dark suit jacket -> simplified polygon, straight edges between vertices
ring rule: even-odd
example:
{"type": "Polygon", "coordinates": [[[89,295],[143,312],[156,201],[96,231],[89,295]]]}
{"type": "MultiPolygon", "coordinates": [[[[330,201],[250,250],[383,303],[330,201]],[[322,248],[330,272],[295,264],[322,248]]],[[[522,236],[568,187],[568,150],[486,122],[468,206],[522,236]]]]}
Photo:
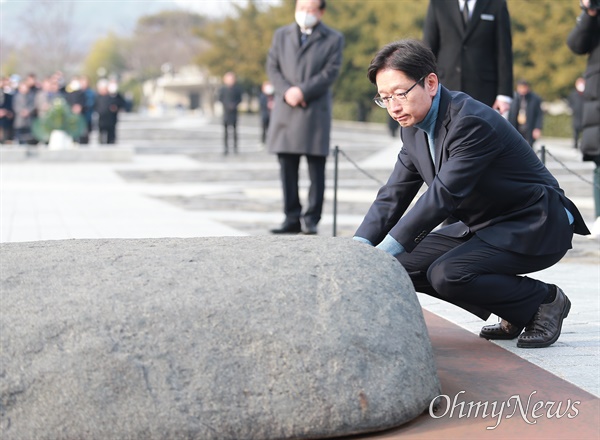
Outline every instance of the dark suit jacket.
{"type": "MultiPolygon", "coordinates": [[[[0,90],[0,109],[6,110],[7,114],[4,116],[0,117],[0,128],[8,128],[12,125],[13,113],[12,100],[13,96],[10,94],[0,90]]],[[[5,140],[0,137],[0,141],[5,140]]]]}
{"type": "Polygon", "coordinates": [[[242,90],[238,84],[234,84],[230,87],[226,86],[221,87],[219,91],[219,100],[223,106],[223,123],[229,125],[233,125],[237,123],[238,106],[242,101],[242,90]]]}
{"type": "Polygon", "coordinates": [[[583,111],[584,97],[582,93],[575,89],[573,89],[568,96],[567,100],[572,111],[572,124],[574,131],[578,132],[582,129],[583,111]]]}
{"type": "Polygon", "coordinates": [[[266,68],[269,78],[275,89],[275,102],[271,117],[267,141],[269,153],[277,153],[307,154],[326,157],[329,153],[332,107],[331,87],[338,76],[342,61],[344,38],[341,33],[328,27],[321,22],[316,26],[304,45],[300,46],[300,31],[296,23],[276,29],[267,58],[266,68]],[[284,92],[292,86],[297,86],[303,91],[307,107],[292,107],[283,100],[284,92]]]}
{"type": "Polygon", "coordinates": [[[116,126],[118,119],[118,113],[125,107],[125,101],[120,93],[112,94],[98,95],[95,104],[95,110],[98,115],[98,125],[99,129],[110,129],[116,126]]]}
{"type": "Polygon", "coordinates": [[[567,45],[575,54],[588,54],[586,70],[584,76],[585,80],[584,103],[582,127],[583,129],[580,149],[583,154],[583,160],[593,161],[600,166],[600,129],[600,14],[592,17],[583,11],[577,21],[576,25],[567,38],[567,45]]]}
{"type": "MultiPolygon", "coordinates": [[[[543,126],[543,112],[541,106],[542,100],[538,95],[530,91],[525,97],[527,101],[525,111],[526,117],[525,130],[525,134],[524,136],[530,145],[533,145],[533,130],[537,128],[541,130],[543,126]]],[[[518,129],[518,116],[520,109],[522,97],[517,93],[515,93],[509,110],[508,119],[513,126],[518,129]]]]}
{"type": "Polygon", "coordinates": [[[513,63],[510,18],[505,0],[477,0],[468,26],[465,30],[457,0],[431,0],[425,20],[423,40],[432,50],[437,59],[438,75],[442,84],[450,90],[459,90],[490,106],[493,104],[497,95],[513,96],[513,63]]]}
{"type": "Polygon", "coordinates": [[[410,253],[430,231],[451,215],[463,222],[447,227],[453,235],[460,236],[471,231],[484,241],[494,246],[527,255],[544,255],[566,250],[571,247],[572,232],[564,207],[573,214],[575,232],[581,234],[589,233],[579,212],[573,203],[565,197],[556,180],[540,161],[532,149],[511,124],[494,110],[460,92],[450,92],[441,86],[440,106],[435,131],[435,167],[431,159],[425,132],[413,127],[401,128],[403,144],[394,169],[388,181],[380,190],[377,197],[355,235],[377,244],[389,233],[410,253]],[[403,216],[424,182],[429,188],[403,216]]]}

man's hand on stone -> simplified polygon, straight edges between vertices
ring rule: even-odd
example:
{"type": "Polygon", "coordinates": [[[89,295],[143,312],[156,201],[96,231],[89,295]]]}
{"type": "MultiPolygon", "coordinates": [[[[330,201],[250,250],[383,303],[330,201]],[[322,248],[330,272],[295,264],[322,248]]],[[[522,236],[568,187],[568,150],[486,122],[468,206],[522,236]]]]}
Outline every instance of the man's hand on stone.
{"type": "Polygon", "coordinates": [[[370,246],[374,246],[373,245],[368,239],[362,237],[356,236],[354,236],[353,239],[355,241],[366,244],[370,246]]]}
{"type": "Polygon", "coordinates": [[[391,236],[388,234],[376,247],[376,248],[384,251],[392,255],[392,256],[396,256],[406,251],[403,246],[391,236]]]}

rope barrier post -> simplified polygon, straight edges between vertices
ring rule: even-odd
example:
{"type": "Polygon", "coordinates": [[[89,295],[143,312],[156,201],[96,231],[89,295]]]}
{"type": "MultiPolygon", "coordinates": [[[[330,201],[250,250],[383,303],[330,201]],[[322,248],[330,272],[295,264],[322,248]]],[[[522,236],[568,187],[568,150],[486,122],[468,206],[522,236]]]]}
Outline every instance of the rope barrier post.
{"type": "Polygon", "coordinates": [[[542,145],[540,149],[540,159],[543,165],[547,164],[546,163],[546,150],[545,145],[542,145]]]}
{"type": "Polygon", "coordinates": [[[333,206],[333,237],[336,237],[337,231],[337,201],[338,179],[338,175],[339,153],[339,147],[336,145],[334,149],[334,183],[333,206]]]}

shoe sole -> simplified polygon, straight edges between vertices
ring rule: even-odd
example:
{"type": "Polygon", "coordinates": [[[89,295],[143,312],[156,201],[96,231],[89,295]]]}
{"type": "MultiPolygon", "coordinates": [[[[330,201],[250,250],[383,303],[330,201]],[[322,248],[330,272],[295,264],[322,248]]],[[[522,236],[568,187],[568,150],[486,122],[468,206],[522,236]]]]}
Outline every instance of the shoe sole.
{"type": "Polygon", "coordinates": [[[517,342],[517,348],[544,348],[549,346],[555,343],[558,339],[561,333],[563,320],[567,318],[571,307],[571,302],[565,294],[566,302],[566,306],[563,312],[562,318],[561,318],[558,330],[555,336],[549,341],[542,343],[529,343],[517,342]]]}
{"type": "Polygon", "coordinates": [[[479,334],[480,337],[485,339],[488,340],[511,340],[515,339],[520,335],[522,331],[520,332],[514,336],[508,335],[486,335],[482,333],[479,334]]]}

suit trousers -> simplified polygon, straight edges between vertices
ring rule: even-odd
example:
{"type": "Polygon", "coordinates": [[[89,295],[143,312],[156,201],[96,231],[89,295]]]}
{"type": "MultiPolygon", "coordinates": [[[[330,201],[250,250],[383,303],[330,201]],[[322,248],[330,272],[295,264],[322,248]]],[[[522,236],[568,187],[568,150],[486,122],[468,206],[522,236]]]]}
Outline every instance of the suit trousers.
{"type": "Polygon", "coordinates": [[[459,306],[475,314],[483,319],[487,319],[491,312],[517,326],[525,326],[532,318],[550,291],[550,285],[540,281],[521,275],[541,270],[551,266],[560,260],[567,251],[545,255],[525,255],[492,246],[471,233],[465,237],[452,237],[432,232],[410,253],[402,253],[397,257],[410,276],[416,291],[431,295],[459,306]]]}
{"type": "Polygon", "coordinates": [[[224,122],[224,153],[228,153],[229,149],[229,127],[231,127],[233,139],[233,148],[234,152],[238,152],[238,140],[237,125],[235,122],[231,123],[224,122]]]}
{"type": "MultiPolygon", "coordinates": [[[[278,158],[280,165],[280,175],[282,183],[284,204],[285,225],[293,225],[298,224],[302,215],[302,207],[299,196],[299,167],[301,155],[288,153],[278,153],[278,158]]],[[[316,226],[320,222],[324,200],[325,182],[325,172],[326,156],[305,155],[307,160],[310,183],[308,198],[308,208],[304,214],[304,219],[306,223],[316,226]]]]}
{"type": "Polygon", "coordinates": [[[108,125],[99,127],[99,142],[102,144],[116,144],[116,125],[108,125]]]}

